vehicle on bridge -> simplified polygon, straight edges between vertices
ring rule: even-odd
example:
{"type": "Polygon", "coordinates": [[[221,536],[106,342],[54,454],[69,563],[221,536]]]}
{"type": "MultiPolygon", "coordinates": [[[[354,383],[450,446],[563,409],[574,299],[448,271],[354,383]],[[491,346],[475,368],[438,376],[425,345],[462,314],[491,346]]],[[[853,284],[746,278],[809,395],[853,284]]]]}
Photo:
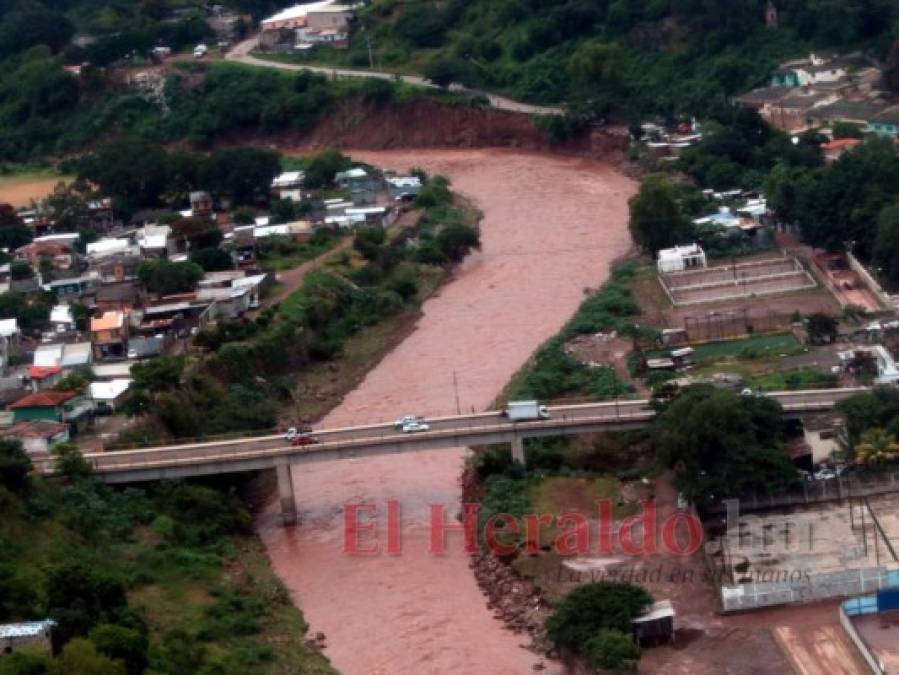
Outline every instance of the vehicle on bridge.
{"type": "Polygon", "coordinates": [[[430,430],[430,426],[426,423],[422,421],[417,420],[413,420],[406,423],[402,426],[402,431],[406,433],[425,432],[430,430]]]}
{"type": "Polygon", "coordinates": [[[311,426],[303,424],[297,426],[288,428],[285,434],[284,438],[288,441],[292,441],[296,437],[301,434],[309,434],[312,430],[311,426]]]}
{"type": "Polygon", "coordinates": [[[549,419],[551,416],[547,406],[540,404],[539,401],[533,400],[531,401],[511,401],[507,403],[506,407],[501,414],[508,418],[511,422],[530,420],[549,419]]]}
{"type": "Polygon", "coordinates": [[[425,421],[423,417],[415,415],[406,415],[394,421],[394,429],[400,430],[404,428],[407,424],[418,423],[424,423],[425,421]]]}
{"type": "Polygon", "coordinates": [[[301,433],[294,436],[290,441],[291,445],[296,446],[301,446],[319,444],[321,441],[307,433],[301,433]]]}

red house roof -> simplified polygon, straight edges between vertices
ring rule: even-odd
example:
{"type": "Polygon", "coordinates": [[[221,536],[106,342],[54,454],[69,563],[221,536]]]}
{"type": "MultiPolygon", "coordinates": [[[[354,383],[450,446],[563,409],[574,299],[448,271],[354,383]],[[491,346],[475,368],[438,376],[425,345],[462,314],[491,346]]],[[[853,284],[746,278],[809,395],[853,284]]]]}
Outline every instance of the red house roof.
{"type": "Polygon", "coordinates": [[[55,407],[77,396],[77,393],[72,391],[42,391],[25,396],[13,403],[8,407],[13,410],[17,409],[36,407],[55,407]]]}
{"type": "Polygon", "coordinates": [[[46,367],[38,366],[31,366],[29,369],[29,376],[33,379],[43,379],[62,372],[62,368],[59,366],[50,366],[46,367]]]}

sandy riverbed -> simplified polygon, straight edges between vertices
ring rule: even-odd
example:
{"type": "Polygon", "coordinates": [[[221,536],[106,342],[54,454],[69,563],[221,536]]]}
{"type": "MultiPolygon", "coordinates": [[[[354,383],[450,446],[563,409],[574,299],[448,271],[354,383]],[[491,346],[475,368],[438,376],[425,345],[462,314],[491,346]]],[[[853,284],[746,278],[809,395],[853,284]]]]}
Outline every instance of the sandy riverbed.
{"type": "MultiPolygon", "coordinates": [[[[627,201],[636,186],[604,163],[503,150],[436,150],[350,153],[354,157],[382,167],[404,170],[416,165],[451,178],[455,189],[470,197],[483,212],[481,252],[470,255],[451,282],[425,304],[418,328],[374,369],[323,422],[323,426],[391,420],[404,413],[431,415],[455,413],[454,370],[462,409],[484,409],[539,344],[556,332],[578,307],[585,287],[596,287],[607,275],[611,261],[628,250],[627,201]]],[[[442,557],[429,554],[429,504],[444,504],[448,515],[457,513],[463,449],[320,464],[293,472],[302,525],[291,529],[280,528],[275,507],[260,518],[260,530],[274,565],[315,631],[327,634],[327,656],[346,675],[426,673],[528,673],[540,659],[520,646],[527,638],[513,635],[494,619],[474,581],[458,534],[450,535],[448,553],[442,557]],[[401,501],[404,526],[401,555],[361,557],[343,554],[343,505],[348,502],[371,501],[383,511],[388,497],[401,501]]]]}

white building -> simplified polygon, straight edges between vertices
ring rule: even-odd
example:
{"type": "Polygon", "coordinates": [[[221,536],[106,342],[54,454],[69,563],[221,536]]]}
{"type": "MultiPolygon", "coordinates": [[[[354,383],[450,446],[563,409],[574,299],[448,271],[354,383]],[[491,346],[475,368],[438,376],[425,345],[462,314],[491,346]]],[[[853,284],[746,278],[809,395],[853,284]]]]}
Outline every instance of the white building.
{"type": "Polygon", "coordinates": [[[658,252],[657,265],[659,273],[664,274],[674,272],[678,272],[690,269],[703,268],[707,266],[706,255],[702,248],[696,243],[686,246],[677,246],[667,249],[663,249],[658,252]]]}

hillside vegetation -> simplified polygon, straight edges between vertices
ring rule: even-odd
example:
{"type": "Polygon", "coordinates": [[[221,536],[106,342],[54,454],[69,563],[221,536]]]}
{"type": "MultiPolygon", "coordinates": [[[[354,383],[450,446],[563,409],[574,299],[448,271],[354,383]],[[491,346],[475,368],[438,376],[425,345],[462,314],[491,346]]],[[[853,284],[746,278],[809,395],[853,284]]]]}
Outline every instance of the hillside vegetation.
{"type": "Polygon", "coordinates": [[[372,45],[376,65],[386,68],[417,70],[444,80],[450,78],[468,85],[503,91],[521,99],[537,103],[569,102],[578,112],[601,116],[611,111],[700,112],[712,101],[762,81],[776,62],[815,47],[866,48],[883,58],[893,38],[899,12],[891,0],[778,0],[777,27],[767,27],[765,0],[483,0],[376,0],[360,12],[350,51],[325,56],[358,66],[368,66],[368,39],[372,45]]]}

